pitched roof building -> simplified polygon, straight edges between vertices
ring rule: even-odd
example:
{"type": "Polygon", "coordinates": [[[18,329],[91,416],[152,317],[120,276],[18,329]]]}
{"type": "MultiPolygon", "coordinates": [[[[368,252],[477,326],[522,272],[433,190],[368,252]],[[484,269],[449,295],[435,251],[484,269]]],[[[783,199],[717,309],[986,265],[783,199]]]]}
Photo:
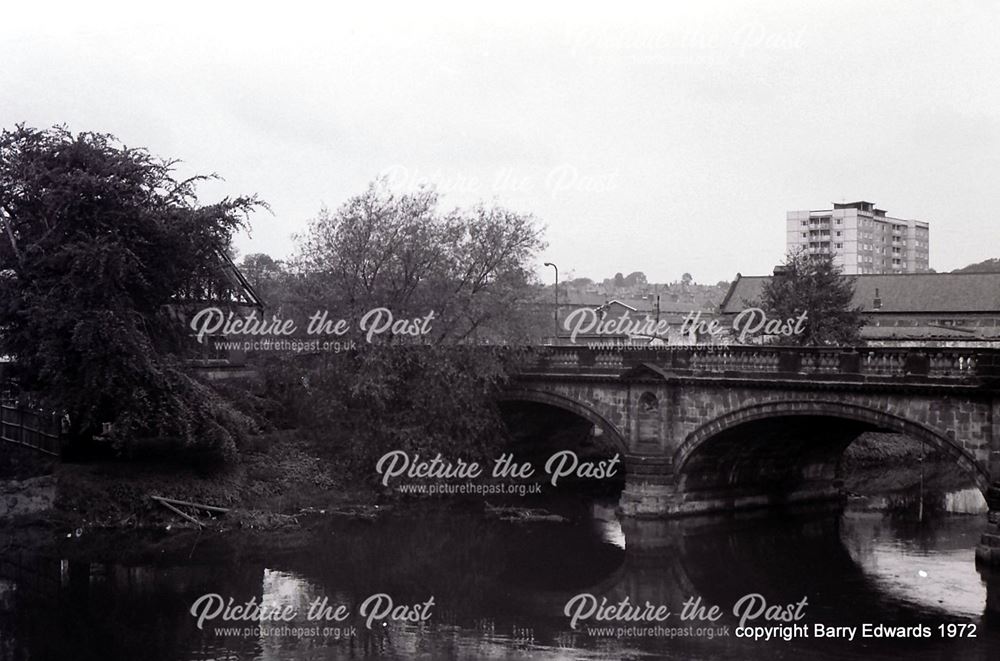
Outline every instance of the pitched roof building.
{"type": "MultiPolygon", "coordinates": [[[[949,345],[992,343],[1000,342],[1000,273],[914,273],[901,274],[846,275],[855,285],[854,305],[860,307],[866,318],[866,323],[861,336],[870,343],[883,344],[926,343],[931,342],[949,345]]],[[[734,315],[759,301],[763,285],[774,276],[743,276],[738,273],[720,306],[720,315],[734,315]]]]}

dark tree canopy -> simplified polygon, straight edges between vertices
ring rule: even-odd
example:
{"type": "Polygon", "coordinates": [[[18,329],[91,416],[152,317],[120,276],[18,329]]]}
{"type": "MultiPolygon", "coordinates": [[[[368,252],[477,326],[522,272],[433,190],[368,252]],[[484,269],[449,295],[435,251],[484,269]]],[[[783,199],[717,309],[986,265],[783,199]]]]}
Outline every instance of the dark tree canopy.
{"type": "Polygon", "coordinates": [[[763,309],[770,319],[796,319],[803,311],[808,314],[801,334],[781,338],[782,343],[806,345],[851,345],[860,343],[860,329],[864,322],[860,307],[853,306],[854,284],[852,280],[842,275],[840,269],[834,264],[832,255],[810,255],[802,252],[787,255],[783,275],[775,275],[767,281],[761,294],[761,300],[753,304],[763,309]]]}
{"type": "Polygon", "coordinates": [[[0,352],[13,358],[21,387],[36,392],[47,405],[69,413],[76,433],[86,436],[111,421],[119,441],[126,442],[149,435],[168,435],[192,444],[203,442],[230,453],[234,444],[228,412],[216,410],[212,394],[178,367],[185,329],[169,314],[176,295],[196,282],[218,277],[220,254],[229,252],[232,234],[244,225],[245,214],[260,203],[253,197],[241,197],[201,206],[194,189],[204,177],[176,180],[173,161],[157,158],[145,150],[126,147],[108,133],[74,133],[62,127],[40,130],[19,126],[0,134],[0,352]]]}
{"type": "Polygon", "coordinates": [[[357,316],[374,307],[389,307],[397,316],[416,316],[435,311],[434,330],[427,338],[439,343],[524,341],[530,329],[519,309],[533,297],[532,261],[543,245],[535,218],[500,207],[479,206],[469,210],[440,210],[437,193],[428,189],[409,194],[395,194],[380,180],[333,212],[323,209],[300,240],[295,267],[304,284],[302,299],[336,309],[340,316],[357,316]]]}
{"type": "Polygon", "coordinates": [[[625,277],[625,285],[629,287],[640,285],[644,285],[648,283],[646,275],[643,272],[637,271],[631,273],[625,277]]]}
{"type": "Polygon", "coordinates": [[[303,407],[306,425],[325,435],[333,426],[347,432],[343,458],[369,470],[375,458],[391,448],[427,453],[442,452],[455,456],[475,456],[492,448],[498,424],[491,388],[504,377],[516,348],[551,328],[551,312],[534,304],[537,285],[532,266],[544,244],[535,218],[496,206],[441,210],[438,197],[431,189],[403,194],[391,192],[381,180],[334,211],[322,211],[299,241],[299,251],[291,266],[295,274],[288,294],[299,318],[323,310],[333,318],[352,320],[352,331],[357,331],[357,320],[372,308],[387,307],[398,318],[419,318],[435,313],[427,334],[419,337],[376,337],[370,343],[358,332],[351,350],[317,356],[317,362],[285,361],[268,369],[277,387],[290,394],[289,407],[303,407]]]}

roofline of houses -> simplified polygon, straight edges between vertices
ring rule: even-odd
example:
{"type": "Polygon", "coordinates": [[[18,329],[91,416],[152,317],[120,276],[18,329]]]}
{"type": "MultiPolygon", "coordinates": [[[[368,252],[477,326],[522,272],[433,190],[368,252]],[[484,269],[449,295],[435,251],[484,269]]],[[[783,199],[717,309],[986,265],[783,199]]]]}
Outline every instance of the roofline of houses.
{"type": "Polygon", "coordinates": [[[599,309],[609,306],[616,303],[633,311],[637,311],[638,309],[632,306],[617,299],[610,299],[596,308],[599,309]]]}
{"type": "MultiPolygon", "coordinates": [[[[737,272],[735,279],[731,281],[729,288],[726,294],[718,307],[718,312],[722,313],[725,309],[736,289],[739,281],[743,278],[741,273],[737,272]]],[[[758,276],[760,277],[768,277],[770,276],[758,276]]],[[[750,276],[753,277],[759,277],[757,276],[750,276]]]]}
{"type": "MultiPolygon", "coordinates": [[[[963,315],[997,315],[997,309],[980,309],[959,311],[953,310],[896,310],[880,308],[866,309],[862,312],[867,315],[929,315],[934,314],[963,315]]],[[[1000,275],[1000,271],[990,271],[988,272],[907,273],[865,274],[844,274],[843,277],[852,279],[875,278],[906,277],[979,276],[1000,275]]],[[[741,280],[770,280],[775,275],[764,275],[744,276],[740,273],[737,273],[718,308],[719,314],[736,314],[732,312],[726,312],[726,308],[735,292],[741,280]]]]}

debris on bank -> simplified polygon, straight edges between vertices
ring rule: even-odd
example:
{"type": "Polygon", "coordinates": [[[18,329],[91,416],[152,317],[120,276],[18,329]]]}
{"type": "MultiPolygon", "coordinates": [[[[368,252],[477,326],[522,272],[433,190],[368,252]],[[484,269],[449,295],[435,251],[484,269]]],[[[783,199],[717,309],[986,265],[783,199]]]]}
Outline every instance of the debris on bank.
{"type": "Polygon", "coordinates": [[[269,530],[290,527],[299,527],[299,514],[284,514],[276,512],[261,510],[248,510],[234,509],[226,521],[237,528],[253,530],[269,530]]]}
{"type": "Polygon", "coordinates": [[[201,519],[197,518],[197,512],[201,512],[214,519],[216,514],[227,514],[231,509],[188,501],[174,499],[153,495],[149,497],[164,507],[186,520],[201,528],[205,526],[201,519]],[[187,511],[180,508],[187,508],[187,511]]]}
{"type": "Polygon", "coordinates": [[[324,510],[324,514],[368,521],[373,521],[380,515],[385,513],[389,508],[385,506],[381,506],[377,504],[356,504],[352,505],[342,506],[324,510]]]}
{"type": "Polygon", "coordinates": [[[567,518],[553,513],[543,508],[534,508],[503,506],[493,506],[486,502],[485,507],[486,513],[501,520],[505,521],[521,523],[536,522],[569,522],[567,518]]]}

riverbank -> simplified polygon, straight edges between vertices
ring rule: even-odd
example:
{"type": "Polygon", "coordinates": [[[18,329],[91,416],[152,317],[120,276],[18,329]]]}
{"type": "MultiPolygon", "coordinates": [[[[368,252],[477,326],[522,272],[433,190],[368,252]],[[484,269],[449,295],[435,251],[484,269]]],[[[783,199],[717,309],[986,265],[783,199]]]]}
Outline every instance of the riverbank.
{"type": "Polygon", "coordinates": [[[377,494],[365,484],[351,484],[319,447],[291,430],[260,435],[235,466],[219,470],[198,470],[171,460],[96,461],[84,463],[58,462],[23,449],[6,447],[0,474],[0,518],[8,528],[40,527],[75,534],[90,529],[139,529],[198,528],[196,524],[149,497],[154,495],[228,509],[227,514],[194,508],[181,508],[208,527],[272,528],[295,524],[298,513],[349,507],[373,506],[377,494]]]}
{"type": "Polygon", "coordinates": [[[875,432],[864,432],[846,450],[842,459],[842,468],[848,472],[853,469],[880,466],[894,466],[911,465],[919,460],[934,461],[945,458],[938,451],[902,434],[875,432]]]}
{"type": "MultiPolygon", "coordinates": [[[[338,468],[340,464],[323,443],[291,430],[268,433],[255,437],[251,447],[245,449],[238,465],[221,470],[198,470],[168,457],[82,463],[60,462],[17,446],[5,446],[0,466],[0,521],[9,529],[38,529],[60,534],[80,534],[90,529],[156,529],[167,530],[204,527],[266,530],[298,525],[299,516],[333,512],[364,517],[372,514],[386,495],[369,483],[338,468]],[[224,514],[210,510],[181,507],[196,523],[150,497],[159,496],[230,510],[224,514]]],[[[928,469],[941,458],[911,439],[895,434],[866,433],[844,454],[845,491],[854,496],[906,489],[921,478],[919,458],[928,469]]],[[[948,472],[947,482],[960,482],[963,477],[955,471],[948,472]]]]}

